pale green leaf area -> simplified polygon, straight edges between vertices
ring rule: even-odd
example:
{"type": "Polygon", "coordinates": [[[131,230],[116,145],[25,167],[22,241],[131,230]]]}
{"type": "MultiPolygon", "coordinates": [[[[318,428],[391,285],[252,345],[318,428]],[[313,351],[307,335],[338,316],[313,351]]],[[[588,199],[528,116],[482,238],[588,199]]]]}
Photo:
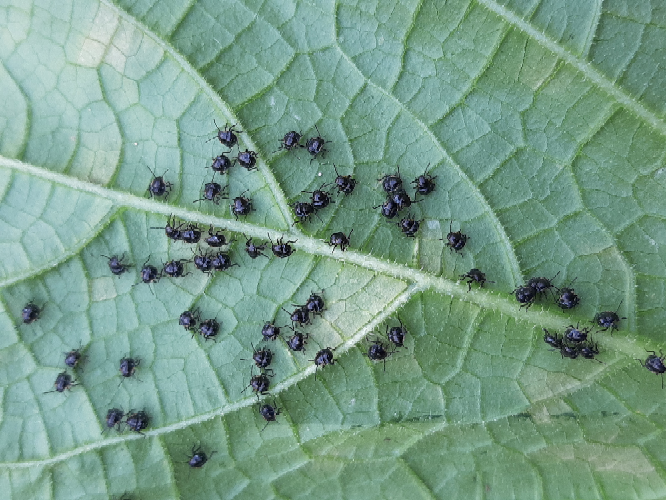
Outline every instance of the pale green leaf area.
{"type": "Polygon", "coordinates": [[[270,499],[666,499],[666,395],[660,379],[635,361],[664,348],[666,315],[666,114],[666,2],[643,0],[428,0],[336,2],[179,0],[57,1],[5,0],[0,11],[0,499],[270,499]],[[162,228],[171,214],[179,220],[225,229],[235,267],[208,275],[185,263],[185,277],[140,283],[141,265],[187,259],[207,248],[167,239],[162,228]],[[238,165],[216,178],[232,199],[242,194],[252,200],[254,211],[236,220],[227,200],[195,202],[213,176],[210,158],[229,150],[216,140],[217,125],[236,124],[240,143],[229,155],[256,150],[258,171],[247,171],[238,165]],[[543,342],[543,328],[562,333],[568,325],[589,326],[596,312],[619,310],[619,330],[590,333],[600,350],[597,360],[565,359],[543,342]],[[378,179],[398,168],[406,186],[425,170],[435,178],[437,189],[388,222],[376,207],[386,199],[378,179]],[[262,341],[264,322],[287,325],[295,304],[303,304],[312,292],[322,293],[327,309],[300,330],[309,334],[305,353],[289,351],[283,340],[262,341]],[[561,311],[548,293],[527,310],[519,307],[511,290],[535,276],[551,278],[558,288],[572,283],[582,302],[576,309],[561,311]],[[277,422],[265,422],[250,388],[253,346],[274,351],[270,394],[261,399],[280,408],[277,422]],[[295,225],[292,204],[326,183],[334,201],[309,221],[295,225]],[[145,410],[150,419],[144,434],[104,429],[108,409],[145,410]],[[406,342],[382,363],[367,358],[368,345],[401,321],[407,330],[406,342]],[[291,129],[315,137],[318,126],[328,152],[312,161],[307,150],[279,151],[280,139],[291,129]],[[222,325],[214,343],[178,325],[180,312],[193,308],[222,325]],[[64,353],[79,347],[83,354],[70,391],[54,392],[54,380],[65,369],[64,353]],[[150,169],[172,185],[169,197],[149,197],[150,169]],[[470,236],[462,253],[451,252],[443,240],[451,227],[470,236]],[[358,184],[351,195],[336,193],[334,163],[340,175],[353,175],[358,184]],[[405,237],[395,223],[409,213],[422,224],[415,238],[405,237]],[[294,254],[282,260],[272,255],[269,239],[293,241],[294,254]],[[483,289],[458,279],[472,268],[482,269],[489,280],[483,289]],[[334,349],[335,364],[315,370],[314,355],[325,346],[334,349]],[[135,375],[123,380],[118,361],[127,355],[141,360],[135,375]],[[332,232],[353,232],[346,252],[327,245],[332,232]],[[42,308],[39,320],[24,325],[20,312],[29,301],[42,308]],[[210,459],[200,470],[188,467],[193,448],[200,446],[210,459]],[[244,250],[247,238],[270,245],[253,261],[244,250]],[[106,257],[117,255],[133,267],[114,277],[106,257]]]}

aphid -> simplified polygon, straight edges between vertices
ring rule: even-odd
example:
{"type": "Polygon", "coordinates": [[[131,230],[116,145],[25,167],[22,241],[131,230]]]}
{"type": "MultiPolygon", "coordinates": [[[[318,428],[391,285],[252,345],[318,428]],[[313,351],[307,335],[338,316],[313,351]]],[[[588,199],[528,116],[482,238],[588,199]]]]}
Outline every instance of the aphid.
{"type": "Polygon", "coordinates": [[[403,234],[408,237],[414,237],[418,231],[420,224],[423,220],[417,220],[413,219],[411,215],[402,219],[397,225],[400,227],[403,234]]]}
{"type": "Polygon", "coordinates": [[[242,392],[244,392],[250,386],[256,394],[259,398],[259,394],[263,395],[267,394],[270,385],[270,381],[267,375],[263,373],[258,374],[260,375],[252,376],[250,383],[242,392]]]}
{"type": "Polygon", "coordinates": [[[218,248],[227,244],[226,236],[221,232],[217,232],[213,233],[213,226],[211,225],[208,232],[209,236],[204,239],[207,245],[214,248],[218,248]]]}
{"type": "Polygon", "coordinates": [[[150,197],[159,197],[164,195],[166,198],[170,192],[173,184],[164,181],[164,176],[168,170],[161,176],[156,176],[152,169],[149,167],[147,167],[150,171],[152,173],[153,177],[147,189],[150,197]]]}
{"type": "Polygon", "coordinates": [[[238,153],[237,160],[240,165],[248,171],[257,170],[256,163],[257,153],[249,150],[247,150],[238,153]]]}
{"type": "Polygon", "coordinates": [[[214,254],[211,260],[211,264],[214,269],[218,271],[225,271],[234,266],[238,266],[240,264],[232,263],[230,255],[227,253],[219,252],[216,254],[214,254]]]}
{"type": "Polygon", "coordinates": [[[252,200],[248,198],[243,197],[243,195],[246,191],[239,196],[235,198],[230,206],[232,212],[236,219],[238,219],[238,216],[247,216],[253,209],[252,200]]]}
{"type": "Polygon", "coordinates": [[[458,252],[463,249],[469,237],[461,232],[460,231],[456,232],[452,232],[452,223],[450,223],[450,231],[447,235],[445,240],[443,239],[442,241],[446,241],[446,245],[453,251],[458,252]]]}
{"type": "Polygon", "coordinates": [[[297,219],[294,224],[303,222],[306,220],[310,220],[312,215],[315,214],[315,207],[311,203],[305,202],[297,202],[292,205],[294,213],[297,219]]]}
{"type": "Polygon", "coordinates": [[[618,330],[618,324],[621,319],[628,319],[625,317],[619,317],[617,313],[623,301],[621,301],[618,308],[615,312],[610,311],[606,311],[602,312],[596,314],[592,322],[595,323],[604,331],[611,329],[611,335],[614,330],[618,330]]]}
{"type": "Polygon", "coordinates": [[[336,232],[331,235],[329,241],[329,245],[333,247],[332,253],[336,247],[340,247],[341,251],[345,251],[349,244],[349,239],[353,231],[353,228],[347,236],[342,232],[336,232]]]}
{"type": "Polygon", "coordinates": [[[75,368],[77,364],[78,364],[82,357],[81,348],[77,349],[74,349],[70,351],[65,353],[65,359],[64,361],[67,366],[71,368],[75,368]]]}
{"type": "Polygon", "coordinates": [[[407,192],[401,189],[389,195],[389,199],[395,203],[399,210],[405,209],[410,207],[413,202],[407,192]]]}
{"type": "Polygon", "coordinates": [[[126,419],[126,425],[133,431],[138,433],[143,434],[141,431],[147,428],[149,421],[149,417],[146,412],[142,410],[137,412],[132,413],[134,410],[130,410],[126,419]]]}
{"type": "Polygon", "coordinates": [[[266,322],[262,328],[262,335],[264,340],[274,340],[278,338],[280,334],[280,328],[272,323],[266,322]]]}
{"type": "Polygon", "coordinates": [[[522,286],[515,289],[512,293],[514,293],[516,300],[521,304],[519,308],[525,307],[527,311],[534,302],[536,298],[536,291],[533,287],[527,286],[522,286]]]}
{"type": "Polygon", "coordinates": [[[320,314],[324,311],[325,307],[325,303],[322,297],[319,295],[312,293],[309,298],[308,298],[304,307],[311,313],[315,315],[320,314]]]}
{"type": "Polygon", "coordinates": [[[218,335],[219,329],[219,323],[214,319],[208,319],[201,322],[199,329],[200,333],[206,341],[210,339],[216,341],[215,337],[218,335]]]}
{"type": "Polygon", "coordinates": [[[201,253],[199,254],[194,254],[193,261],[196,268],[205,273],[209,273],[212,272],[213,268],[212,264],[212,260],[208,254],[201,253]]]}
{"type": "Polygon", "coordinates": [[[586,341],[587,337],[590,332],[590,328],[583,328],[579,329],[579,325],[574,326],[570,324],[565,331],[564,336],[568,341],[574,343],[578,343],[586,341]]]}
{"type": "Polygon", "coordinates": [[[396,347],[403,347],[404,341],[407,331],[399,317],[398,320],[400,322],[400,326],[389,327],[387,324],[386,331],[388,340],[392,342],[396,347]]]}
{"type": "Polygon", "coordinates": [[[261,370],[266,370],[272,361],[273,353],[270,349],[257,349],[252,345],[253,350],[252,361],[254,361],[256,366],[261,370]]]}
{"type": "Polygon", "coordinates": [[[288,313],[293,324],[298,323],[299,326],[302,326],[306,324],[310,324],[309,313],[308,309],[304,306],[298,306],[291,314],[283,308],[284,311],[288,313]]]}
{"type": "Polygon", "coordinates": [[[429,166],[429,164],[425,172],[421,175],[411,182],[415,187],[417,193],[424,195],[427,195],[435,190],[436,185],[434,180],[438,176],[432,176],[426,173],[429,166]]]}
{"type": "Polygon", "coordinates": [[[252,238],[247,238],[245,246],[245,250],[250,258],[255,259],[259,256],[267,257],[263,252],[267,244],[254,245],[252,238]]]}
{"type": "Polygon", "coordinates": [[[275,245],[273,243],[269,233],[268,235],[269,239],[271,242],[271,248],[273,253],[276,257],[283,258],[288,257],[293,254],[295,250],[291,247],[290,243],[294,243],[298,240],[289,240],[286,242],[284,242],[282,237],[278,238],[275,245]]]}
{"type": "Polygon", "coordinates": [[[577,347],[570,346],[565,344],[564,344],[560,347],[560,351],[562,358],[566,357],[571,359],[575,359],[579,356],[579,351],[577,347]]]}
{"type": "Polygon", "coordinates": [[[210,457],[202,450],[201,446],[193,446],[191,451],[192,455],[188,462],[189,466],[192,468],[201,468],[209,459],[216,451],[211,452],[210,457]]]}
{"type": "Polygon", "coordinates": [[[136,369],[140,364],[140,359],[136,359],[124,357],[120,361],[120,366],[119,370],[122,376],[126,378],[131,376],[135,373],[136,369]]]}
{"type": "Polygon", "coordinates": [[[491,283],[495,283],[494,281],[490,281],[486,279],[486,275],[478,269],[474,268],[464,275],[460,275],[460,278],[463,279],[467,278],[468,292],[471,291],[471,284],[475,282],[479,284],[479,287],[483,287],[486,282],[491,283]]]}
{"type": "Polygon", "coordinates": [[[180,230],[182,224],[176,225],[176,220],[174,216],[170,215],[170,216],[167,220],[166,226],[162,227],[151,227],[151,229],[164,229],[166,237],[175,241],[182,239],[182,234],[180,230]]]}
{"type": "Polygon", "coordinates": [[[103,255],[102,256],[108,259],[108,265],[110,270],[114,275],[119,276],[125,272],[129,267],[133,267],[129,264],[124,264],[123,262],[125,255],[123,254],[120,259],[116,254],[110,257],[103,255]]]}
{"type": "Polygon", "coordinates": [[[573,288],[561,288],[558,292],[560,297],[556,297],[556,303],[560,308],[565,309],[570,309],[578,305],[580,301],[579,296],[575,292],[573,288]]]}
{"type": "Polygon", "coordinates": [[[327,151],[324,147],[325,143],[329,143],[332,141],[327,141],[322,138],[320,133],[316,125],[315,126],[318,136],[307,139],[305,147],[312,157],[311,162],[320,154],[324,155],[327,151]]]}
{"type": "Polygon", "coordinates": [[[295,131],[288,131],[284,136],[278,149],[278,151],[285,150],[289,151],[293,149],[302,147],[304,147],[300,145],[300,141],[302,136],[301,134],[295,131]]]}
{"type": "Polygon", "coordinates": [[[153,283],[158,282],[161,277],[161,273],[157,269],[157,268],[151,265],[147,264],[149,259],[147,259],[142,266],[141,275],[141,279],[143,283],[153,283]]]}
{"type": "Polygon", "coordinates": [[[197,324],[200,320],[200,313],[197,308],[191,311],[187,310],[182,313],[179,318],[179,325],[184,327],[188,331],[193,331],[197,328],[197,324]]]}
{"type": "Polygon", "coordinates": [[[55,389],[52,391],[47,391],[44,393],[57,392],[63,393],[66,390],[70,390],[72,386],[78,385],[67,372],[63,371],[64,372],[59,373],[55,381],[54,385],[55,389]]]}
{"type": "Polygon", "coordinates": [[[335,164],[333,164],[335,171],[337,176],[334,182],[336,187],[337,187],[338,191],[348,195],[352,193],[354,189],[356,184],[356,180],[350,175],[342,176],[338,173],[337,168],[335,164]]]}
{"type": "MultiPolygon", "coordinates": [[[[106,428],[111,429],[115,427],[117,432],[121,431],[122,420],[125,414],[124,414],[123,410],[116,408],[112,408],[108,410],[106,417],[106,428]]],[[[104,428],[103,433],[105,429],[104,428]]]]}
{"type": "Polygon", "coordinates": [[[40,316],[41,310],[38,306],[31,302],[27,303],[22,310],[22,320],[24,324],[29,324],[37,320],[40,316]]]}
{"type": "Polygon", "coordinates": [[[383,204],[372,208],[374,209],[381,208],[380,212],[385,218],[390,219],[394,218],[398,213],[398,205],[389,197],[383,204]]]}
{"type": "Polygon", "coordinates": [[[552,280],[559,275],[559,271],[554,277],[550,279],[542,277],[531,278],[528,282],[526,286],[533,287],[538,297],[546,293],[555,286],[552,284],[552,280]]]}
{"type": "Polygon", "coordinates": [[[666,367],[664,364],[664,360],[665,358],[662,351],[660,349],[660,356],[657,356],[655,351],[646,351],[650,353],[645,360],[637,360],[647,369],[653,373],[657,375],[662,375],[662,390],[664,386],[663,374],[666,373],[666,367]]]}
{"type": "Polygon", "coordinates": [[[213,162],[209,167],[218,173],[223,174],[227,173],[233,165],[231,159],[224,154],[221,154],[216,157],[212,158],[213,162]]]}
{"type": "Polygon", "coordinates": [[[326,348],[322,349],[316,353],[315,358],[310,361],[314,361],[316,368],[322,368],[328,365],[334,365],[335,361],[333,357],[333,353],[331,347],[326,348]]]}
{"type": "Polygon", "coordinates": [[[398,191],[402,189],[403,182],[399,172],[399,166],[395,174],[385,174],[382,178],[378,179],[382,184],[383,189],[387,193],[393,193],[398,191]]]}
{"type": "Polygon", "coordinates": [[[376,339],[370,346],[366,355],[370,360],[377,361],[383,361],[385,372],[385,362],[387,357],[393,353],[388,351],[387,351],[382,342],[376,339]]]}
{"type": "Polygon", "coordinates": [[[229,199],[226,192],[227,186],[223,188],[220,184],[213,181],[205,184],[202,198],[193,201],[194,203],[202,201],[211,201],[217,205],[221,199],[229,199]]]}
{"type": "Polygon", "coordinates": [[[211,138],[211,140],[216,138],[224,145],[229,148],[234,147],[237,143],[238,140],[236,134],[243,132],[239,130],[235,130],[236,125],[232,125],[230,128],[228,123],[226,124],[224,129],[220,129],[214,120],[215,125],[218,130],[216,137],[211,138]]]}
{"type": "Polygon", "coordinates": [[[579,346],[579,353],[583,358],[588,359],[592,359],[602,363],[604,362],[595,359],[595,356],[599,354],[598,345],[591,341],[579,346]]]}
{"type": "Polygon", "coordinates": [[[295,332],[292,336],[287,339],[286,340],[287,345],[290,350],[295,351],[300,351],[305,352],[305,346],[310,335],[307,332],[305,335],[299,332],[295,332]]]}
{"type": "Polygon", "coordinates": [[[276,416],[280,414],[280,408],[277,407],[274,400],[273,405],[267,404],[261,405],[259,409],[260,415],[266,420],[266,424],[262,430],[263,431],[270,422],[276,422],[276,416]]]}
{"type": "Polygon", "coordinates": [[[543,338],[545,343],[546,343],[555,349],[559,350],[564,345],[563,342],[564,339],[556,333],[552,334],[546,329],[544,327],[544,336],[543,338]]]}
{"type": "Polygon", "coordinates": [[[181,277],[185,276],[183,262],[190,262],[184,259],[174,260],[168,262],[164,265],[163,270],[164,274],[174,278],[181,277]]]}
{"type": "Polygon", "coordinates": [[[181,239],[186,243],[190,244],[194,244],[198,243],[201,237],[201,231],[196,224],[189,224],[181,234],[181,239]]]}
{"type": "Polygon", "coordinates": [[[332,195],[328,192],[322,189],[328,184],[323,184],[320,188],[312,192],[306,191],[302,192],[311,194],[311,201],[313,206],[316,210],[321,209],[326,207],[333,202],[330,197],[332,195]]]}

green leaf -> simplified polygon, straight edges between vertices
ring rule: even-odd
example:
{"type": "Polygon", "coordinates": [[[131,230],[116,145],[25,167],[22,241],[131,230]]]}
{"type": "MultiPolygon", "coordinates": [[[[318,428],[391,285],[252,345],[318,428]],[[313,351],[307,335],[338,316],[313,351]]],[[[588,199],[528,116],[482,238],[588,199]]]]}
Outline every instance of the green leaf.
{"type": "Polygon", "coordinates": [[[635,361],[663,348],[666,315],[665,88],[666,9],[658,2],[580,2],[572,0],[470,0],[387,2],[54,1],[7,1],[0,8],[0,249],[0,488],[3,498],[313,498],[444,498],[645,499],[666,497],[666,454],[663,447],[666,407],[661,380],[635,361]],[[194,245],[167,240],[162,229],[169,218],[227,230],[234,267],[208,276],[186,263],[186,276],[137,285],[142,264],[192,258],[194,245]],[[228,188],[229,197],[250,196],[255,211],[237,221],[226,201],[194,203],[212,177],[211,158],[227,150],[217,141],[215,124],[237,124],[240,148],[258,152],[257,172],[236,167],[214,179],[228,188]],[[436,191],[417,198],[410,211],[422,224],[415,238],[407,238],[376,209],[385,200],[378,179],[398,169],[406,185],[425,171],[436,177],[436,191]],[[618,310],[619,331],[592,332],[601,361],[564,359],[543,342],[543,328],[562,333],[568,325],[589,326],[596,312],[618,310]],[[263,323],[289,324],[288,312],[322,290],[327,309],[302,330],[310,334],[305,353],[289,351],[283,341],[262,342],[263,323]],[[574,310],[560,311],[548,293],[529,308],[520,308],[511,291],[534,276],[552,278],[557,287],[573,285],[582,302],[574,310]],[[337,177],[333,166],[358,182],[352,195],[339,194],[309,222],[294,226],[292,204],[337,177]],[[267,346],[274,351],[270,395],[262,399],[280,408],[277,422],[264,422],[249,384],[253,347],[267,346]],[[401,321],[407,330],[406,342],[383,362],[367,359],[368,342],[401,321]],[[216,342],[207,342],[177,325],[180,313],[193,307],[222,324],[216,342]],[[104,429],[108,409],[145,410],[151,421],[143,434],[104,429]],[[279,151],[280,139],[290,130],[325,137],[327,153],[311,161],[307,150],[279,151]],[[290,240],[296,252],[288,258],[250,257],[243,251],[246,238],[263,241],[290,240]],[[70,391],[53,392],[54,379],[65,369],[63,353],[80,347],[83,355],[70,391]],[[173,185],[167,199],[147,196],[153,171],[173,185]],[[442,240],[452,227],[470,237],[461,253],[451,252],[442,240]],[[334,348],[335,364],[315,370],[312,358],[322,347],[334,348]],[[127,355],[141,360],[134,376],[122,380],[118,361],[127,355]],[[458,278],[473,268],[484,270],[489,280],[482,289],[458,278]],[[111,274],[106,256],[121,255],[132,267],[119,277],[111,274]],[[37,322],[23,324],[20,311],[30,301],[43,309],[37,322]],[[345,252],[327,245],[332,232],[352,232],[345,252]],[[187,462],[198,445],[210,460],[192,471],[187,462]]]}

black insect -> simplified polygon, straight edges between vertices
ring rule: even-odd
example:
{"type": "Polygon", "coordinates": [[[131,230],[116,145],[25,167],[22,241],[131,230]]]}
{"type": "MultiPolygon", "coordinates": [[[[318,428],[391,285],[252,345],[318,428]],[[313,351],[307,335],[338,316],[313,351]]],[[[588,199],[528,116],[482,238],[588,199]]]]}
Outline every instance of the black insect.
{"type": "Polygon", "coordinates": [[[167,220],[166,226],[162,227],[151,227],[151,229],[164,229],[166,237],[175,241],[182,239],[182,234],[180,230],[182,224],[176,225],[176,221],[175,217],[171,215],[167,220]]]}
{"type": "Polygon", "coordinates": [[[435,190],[436,185],[434,180],[437,176],[432,176],[427,173],[427,166],[426,171],[410,183],[415,186],[416,192],[422,195],[427,195],[435,190]]]}
{"type": "Polygon", "coordinates": [[[260,415],[267,421],[262,430],[263,431],[270,422],[276,422],[276,416],[280,414],[280,408],[277,407],[274,400],[273,405],[267,404],[261,405],[259,409],[260,415]]]}
{"type": "Polygon", "coordinates": [[[37,320],[40,316],[41,310],[38,306],[31,302],[30,302],[24,306],[22,310],[22,319],[23,323],[28,324],[32,323],[37,320]]]}
{"type": "Polygon", "coordinates": [[[570,309],[578,305],[580,301],[579,296],[575,292],[573,288],[561,288],[558,292],[559,296],[556,299],[556,303],[560,308],[565,309],[570,309]]]}
{"type": "Polygon", "coordinates": [[[315,315],[321,315],[325,308],[325,303],[323,299],[320,295],[312,293],[309,298],[308,298],[304,307],[311,313],[315,315]]]}
{"type": "Polygon", "coordinates": [[[212,260],[209,255],[204,253],[194,254],[193,261],[196,268],[205,273],[209,273],[213,271],[212,260]]]}
{"type": "Polygon", "coordinates": [[[216,341],[215,337],[218,335],[219,329],[219,323],[214,319],[208,319],[201,322],[199,329],[200,333],[206,341],[210,339],[216,341]]]}
{"type": "Polygon", "coordinates": [[[327,141],[321,137],[321,135],[316,125],[315,126],[318,136],[307,139],[305,147],[312,157],[311,162],[320,154],[324,155],[327,151],[324,147],[326,143],[330,143],[332,141],[327,141]]]}
{"type": "Polygon", "coordinates": [[[201,237],[201,231],[196,224],[189,224],[181,234],[181,239],[186,243],[190,244],[194,244],[198,243],[201,237]]]}
{"type": "Polygon", "coordinates": [[[382,178],[378,179],[382,184],[384,191],[388,193],[393,193],[402,190],[402,186],[403,182],[399,172],[399,166],[395,174],[385,174],[382,178]]]}
{"type": "Polygon", "coordinates": [[[521,304],[519,308],[525,307],[526,310],[533,305],[536,298],[536,291],[533,287],[527,286],[523,286],[516,288],[513,292],[517,301],[521,304]]]}
{"type": "Polygon", "coordinates": [[[209,456],[202,450],[201,446],[193,446],[191,451],[192,455],[188,462],[189,466],[192,468],[201,468],[209,459],[215,452],[214,450],[209,456]]]}
{"type": "Polygon", "coordinates": [[[210,140],[217,138],[223,145],[229,148],[234,147],[237,143],[238,140],[236,134],[243,132],[235,129],[236,125],[232,125],[230,128],[228,123],[226,124],[224,129],[220,129],[214,119],[214,122],[218,131],[217,135],[210,140]]]}
{"type": "Polygon", "coordinates": [[[184,259],[174,260],[168,262],[164,265],[163,270],[164,274],[174,278],[181,277],[185,276],[183,263],[188,261],[184,259]]]}
{"type": "Polygon", "coordinates": [[[267,244],[254,245],[252,238],[247,238],[245,246],[245,250],[250,258],[255,259],[259,256],[267,257],[263,252],[267,244]]]}
{"type": "Polygon", "coordinates": [[[270,384],[270,380],[266,374],[262,373],[258,375],[251,377],[250,384],[241,392],[244,392],[249,386],[256,394],[258,398],[259,394],[263,395],[267,394],[270,384]]]}
{"type": "Polygon", "coordinates": [[[599,350],[597,344],[591,341],[583,344],[579,347],[579,353],[583,358],[588,359],[592,359],[602,363],[604,362],[595,359],[595,356],[599,354],[599,350]]]}
{"type": "Polygon", "coordinates": [[[290,350],[295,351],[300,351],[305,352],[305,346],[310,335],[306,333],[305,335],[299,332],[295,332],[292,336],[287,339],[286,340],[287,345],[290,350]]]}
{"type": "Polygon", "coordinates": [[[161,176],[156,176],[152,169],[147,167],[150,171],[152,173],[153,177],[147,189],[147,191],[151,197],[155,196],[156,197],[164,196],[167,197],[172,187],[172,184],[164,180],[164,176],[168,170],[161,176]]]}
{"type": "Polygon", "coordinates": [[[328,365],[334,365],[335,361],[333,355],[332,349],[329,347],[322,349],[316,353],[315,358],[310,361],[314,361],[316,368],[322,368],[328,365]]]}
{"type": "Polygon", "coordinates": [[[337,176],[334,183],[338,191],[348,195],[352,193],[356,185],[356,181],[351,175],[343,176],[338,173],[337,168],[335,164],[333,164],[335,171],[337,176]]]}
{"type": "Polygon", "coordinates": [[[54,385],[55,389],[52,391],[47,391],[44,393],[57,392],[63,393],[65,390],[69,390],[74,386],[78,385],[67,372],[63,371],[64,372],[59,373],[55,381],[54,385]]]}
{"type": "Polygon", "coordinates": [[[283,308],[284,311],[288,313],[293,324],[298,323],[299,326],[302,326],[306,324],[310,324],[309,313],[308,309],[304,306],[297,306],[295,310],[291,314],[283,308]]]}
{"type": "Polygon", "coordinates": [[[273,340],[277,339],[280,335],[280,328],[274,324],[267,321],[262,328],[262,335],[264,340],[273,340]]]}
{"type": "Polygon", "coordinates": [[[239,216],[247,216],[253,209],[252,200],[243,196],[246,191],[239,196],[235,198],[230,206],[232,214],[234,215],[237,220],[239,216]]]}
{"type": "Polygon", "coordinates": [[[559,271],[554,277],[550,279],[543,277],[536,277],[532,278],[528,281],[527,286],[534,288],[534,289],[538,297],[545,294],[554,287],[552,280],[559,275],[559,271]]]}
{"type": "Polygon", "coordinates": [[[560,347],[560,351],[562,358],[566,357],[572,359],[576,359],[580,353],[578,348],[576,347],[564,344],[560,347]]]}
{"type": "Polygon", "coordinates": [[[452,232],[452,223],[450,223],[450,231],[447,235],[445,240],[443,239],[442,241],[446,241],[446,245],[453,251],[458,252],[463,249],[469,237],[461,232],[460,231],[456,232],[452,232]]]}
{"type": "Polygon", "coordinates": [[[555,349],[560,350],[563,345],[564,345],[563,341],[564,339],[556,333],[552,334],[546,329],[544,327],[544,336],[543,338],[545,343],[546,343],[555,349]]]}
{"type": "Polygon", "coordinates": [[[218,271],[225,271],[229,269],[234,266],[239,266],[239,264],[233,263],[229,254],[227,253],[219,252],[213,256],[211,260],[211,264],[214,269],[218,271]]]}
{"type": "Polygon", "coordinates": [[[397,347],[403,347],[404,341],[407,331],[402,322],[398,317],[398,321],[400,322],[400,326],[389,327],[387,324],[386,331],[387,337],[389,341],[393,343],[397,347]]]}
{"type": "Polygon", "coordinates": [[[596,323],[601,329],[603,331],[610,329],[612,334],[613,330],[618,330],[618,324],[621,319],[628,319],[625,317],[619,317],[617,313],[623,301],[621,301],[618,308],[615,312],[610,311],[606,311],[602,312],[596,314],[593,320],[593,323],[596,323]]]}
{"type": "Polygon", "coordinates": [[[283,258],[288,257],[293,254],[295,250],[291,247],[290,243],[294,243],[298,240],[289,240],[286,242],[284,242],[282,237],[278,239],[274,245],[269,233],[268,237],[271,242],[271,248],[273,253],[276,257],[283,258]]]}
{"type": "Polygon", "coordinates": [[[133,267],[129,264],[124,264],[123,262],[125,255],[123,254],[119,259],[117,255],[110,256],[102,255],[102,256],[108,259],[108,265],[110,270],[114,275],[119,276],[126,272],[128,268],[133,267]]]}
{"type": "Polygon", "coordinates": [[[297,219],[294,224],[303,222],[307,220],[309,221],[314,213],[315,215],[315,207],[311,203],[305,202],[297,202],[292,205],[295,215],[297,219]]]}
{"type": "MultiPolygon", "coordinates": [[[[266,370],[271,363],[273,356],[273,352],[269,349],[256,349],[252,344],[253,352],[252,359],[257,367],[261,370],[266,370]]],[[[241,360],[247,360],[242,358],[241,358],[241,360]]]]}
{"type": "Polygon", "coordinates": [[[336,232],[331,235],[329,241],[329,245],[333,247],[332,253],[336,247],[340,247],[341,251],[345,251],[349,244],[349,239],[353,231],[353,228],[347,236],[342,232],[336,232]]]}
{"type": "Polygon", "coordinates": [[[81,348],[77,349],[74,349],[70,351],[65,353],[65,359],[64,361],[67,366],[71,368],[75,368],[76,366],[82,358],[81,348]]]}
{"type": "Polygon", "coordinates": [[[486,275],[477,268],[473,268],[467,273],[463,275],[460,275],[460,278],[463,279],[467,278],[468,292],[471,290],[471,284],[475,282],[479,284],[479,287],[483,287],[486,282],[491,283],[495,283],[494,281],[490,281],[486,279],[486,275]]]}
{"type": "Polygon", "coordinates": [[[279,146],[278,151],[285,150],[289,151],[293,149],[303,147],[300,142],[302,135],[295,131],[288,131],[285,135],[281,141],[280,148],[279,146]]]}
{"type": "Polygon", "coordinates": [[[202,198],[195,200],[194,199],[194,203],[202,201],[211,201],[217,205],[221,199],[229,199],[226,192],[227,186],[223,188],[220,184],[213,181],[210,182],[205,184],[204,186],[202,198]]]}
{"type": "Polygon", "coordinates": [[[225,236],[222,232],[218,231],[213,234],[213,226],[211,225],[208,232],[209,236],[204,239],[207,245],[214,248],[218,248],[227,244],[227,241],[225,236]]]}
{"type": "Polygon", "coordinates": [[[316,190],[311,192],[307,191],[302,192],[311,194],[311,202],[313,206],[316,210],[321,209],[327,207],[330,203],[334,203],[331,199],[331,193],[323,190],[323,188],[328,184],[323,184],[320,188],[316,190]]]}
{"type": "Polygon", "coordinates": [[[382,342],[378,340],[374,340],[370,346],[366,355],[370,360],[377,361],[383,361],[385,372],[385,362],[387,357],[393,353],[388,351],[387,351],[382,342]]]}
{"type": "Polygon", "coordinates": [[[401,189],[389,195],[389,199],[393,201],[398,208],[400,210],[408,208],[414,203],[411,199],[407,192],[401,189]]]}
{"type": "Polygon", "coordinates": [[[567,341],[574,343],[578,343],[586,341],[591,329],[587,328],[579,328],[579,325],[574,326],[570,324],[565,331],[564,336],[567,341]]]}
{"type": "Polygon", "coordinates": [[[197,308],[190,311],[185,311],[180,315],[179,320],[179,325],[184,327],[188,331],[195,331],[198,323],[200,320],[200,313],[197,308]]]}
{"type": "Polygon", "coordinates": [[[157,268],[149,264],[147,264],[149,259],[147,259],[142,266],[141,275],[141,279],[143,283],[153,283],[158,282],[161,277],[161,273],[157,269],[157,268]]]}
{"type": "Polygon", "coordinates": [[[142,410],[134,413],[131,409],[126,419],[126,425],[133,431],[138,433],[143,434],[141,431],[147,428],[149,421],[149,417],[146,412],[142,410]]]}
{"type": "Polygon", "coordinates": [[[218,173],[223,174],[227,173],[231,168],[233,164],[230,158],[224,154],[221,154],[211,160],[214,162],[209,167],[218,173]]]}
{"type": "Polygon", "coordinates": [[[120,366],[119,370],[122,376],[126,378],[131,376],[135,373],[136,369],[140,364],[140,359],[136,359],[124,357],[120,361],[120,366]]]}
{"type": "Polygon", "coordinates": [[[256,163],[257,153],[249,150],[247,150],[238,153],[237,160],[240,165],[248,171],[257,170],[256,163]]]}
{"type": "Polygon", "coordinates": [[[125,414],[123,410],[116,408],[112,408],[108,410],[106,417],[106,429],[103,430],[109,429],[116,428],[116,431],[120,432],[121,428],[122,420],[125,414]]]}
{"type": "Polygon", "coordinates": [[[390,219],[394,218],[398,213],[398,205],[389,197],[383,204],[372,208],[374,209],[381,208],[380,212],[385,218],[390,219]]]}
{"type": "Polygon", "coordinates": [[[397,225],[400,227],[403,234],[408,237],[414,237],[418,231],[420,224],[423,220],[417,220],[413,219],[411,215],[402,219],[397,225]]]}
{"type": "Polygon", "coordinates": [[[656,351],[646,351],[650,353],[645,360],[637,360],[647,369],[653,373],[657,375],[662,375],[662,390],[664,387],[663,374],[666,373],[666,367],[664,364],[664,360],[665,358],[662,351],[660,349],[660,356],[657,356],[656,351]]]}

